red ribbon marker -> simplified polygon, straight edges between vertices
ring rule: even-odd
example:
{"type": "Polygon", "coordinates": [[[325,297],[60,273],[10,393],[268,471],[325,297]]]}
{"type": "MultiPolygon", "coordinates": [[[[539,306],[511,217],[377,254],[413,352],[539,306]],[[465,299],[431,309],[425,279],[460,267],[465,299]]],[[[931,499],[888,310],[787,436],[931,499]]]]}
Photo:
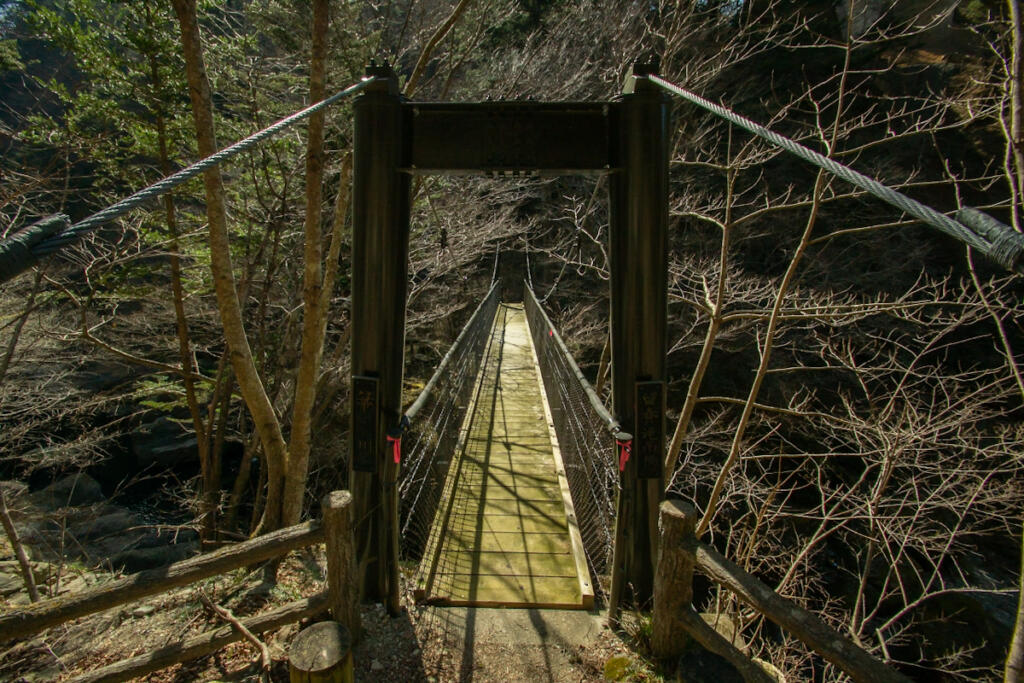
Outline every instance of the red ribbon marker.
{"type": "Polygon", "coordinates": [[[400,462],[401,458],[401,436],[397,437],[393,437],[389,435],[386,435],[386,438],[389,443],[393,444],[393,448],[394,462],[397,466],[400,462]]]}
{"type": "Polygon", "coordinates": [[[553,337],[553,329],[549,329],[549,337],[553,337]]]}
{"type": "Polygon", "coordinates": [[[619,470],[620,472],[624,471],[626,464],[630,458],[631,452],[632,439],[626,440],[620,440],[616,439],[616,444],[620,447],[619,466],[619,470]]]}

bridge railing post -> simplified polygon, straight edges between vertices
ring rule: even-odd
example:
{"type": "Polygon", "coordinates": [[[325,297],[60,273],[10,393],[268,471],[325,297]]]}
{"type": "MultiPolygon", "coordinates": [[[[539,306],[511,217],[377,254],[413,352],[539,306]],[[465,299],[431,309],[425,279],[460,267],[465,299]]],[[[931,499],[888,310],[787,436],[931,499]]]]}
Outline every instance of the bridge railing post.
{"type": "Polygon", "coordinates": [[[652,598],[658,533],[658,506],[664,492],[664,413],[667,337],[667,249],[669,126],[670,110],[668,97],[648,76],[657,72],[657,65],[637,64],[627,82],[622,96],[613,108],[613,168],[609,184],[611,304],[610,317],[613,413],[623,429],[632,433],[631,457],[620,466],[620,490],[617,504],[609,619],[614,624],[627,586],[636,605],[647,605],[652,598]]]}

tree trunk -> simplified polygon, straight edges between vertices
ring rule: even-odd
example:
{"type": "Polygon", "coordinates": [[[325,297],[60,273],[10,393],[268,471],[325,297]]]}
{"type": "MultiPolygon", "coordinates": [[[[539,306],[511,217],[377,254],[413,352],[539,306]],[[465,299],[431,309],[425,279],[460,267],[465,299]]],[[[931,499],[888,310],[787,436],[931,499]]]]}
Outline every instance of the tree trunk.
{"type": "Polygon", "coordinates": [[[1005,664],[1004,683],[1018,683],[1024,674],[1024,538],[1022,538],[1021,580],[1021,588],[1018,598],[1018,607],[1015,626],[1011,641],[1011,647],[1005,664]]]}
{"type": "Polygon", "coordinates": [[[36,273],[31,292],[23,310],[15,324],[3,356],[0,360],[0,384],[2,384],[7,371],[13,358],[16,347],[25,324],[34,307],[36,297],[40,289],[43,275],[43,271],[40,268],[36,273]]]}
{"type": "Polygon", "coordinates": [[[3,489],[0,486],[0,520],[17,559],[31,602],[38,602],[40,598],[31,566],[23,545],[11,518],[3,489]]]}
{"type": "MultiPolygon", "coordinates": [[[[325,115],[322,110],[309,118],[306,163],[306,199],[302,337],[299,367],[297,373],[282,516],[285,525],[297,523],[301,516],[311,442],[311,419],[323,344],[322,322],[327,310],[321,305],[322,276],[321,221],[324,123],[325,115]]],[[[312,47],[309,102],[317,102],[325,98],[325,70],[329,16],[328,0],[313,0],[312,47]]]]}
{"type": "MultiPolygon", "coordinates": [[[[196,370],[192,357],[189,328],[184,307],[184,293],[181,280],[180,249],[174,199],[170,192],[163,196],[165,219],[169,236],[169,262],[171,274],[171,284],[183,385],[197,443],[202,485],[199,503],[201,541],[207,542],[215,540],[217,525],[217,492],[219,488],[219,478],[215,481],[212,476],[214,468],[211,461],[211,451],[206,428],[200,409],[193,376],[196,370]]],[[[162,107],[158,105],[154,113],[162,176],[169,176],[172,172],[168,151],[166,122],[162,107]]],[[[148,56],[151,84],[155,94],[161,92],[162,84],[155,53],[151,52],[148,56]]],[[[147,20],[151,20],[147,3],[147,20]]]]}
{"type": "Polygon", "coordinates": [[[355,680],[353,671],[352,638],[345,626],[337,622],[325,621],[312,625],[296,635],[289,648],[289,683],[351,683],[355,680]]]}
{"type": "Polygon", "coordinates": [[[1013,164],[1011,183],[1014,197],[1014,227],[1019,231],[1023,230],[1021,213],[1024,202],[1024,119],[1024,96],[1022,92],[1024,77],[1024,29],[1018,0],[1007,0],[1011,28],[1009,96],[1010,100],[1009,145],[1012,152],[1013,164]]]}
{"type": "Polygon", "coordinates": [[[472,0],[460,0],[449,16],[437,29],[425,45],[409,79],[406,84],[403,94],[410,99],[419,85],[419,80],[429,63],[435,49],[440,42],[455,25],[472,0]]]}
{"type": "MultiPolygon", "coordinates": [[[[251,349],[247,340],[233,272],[228,234],[224,189],[219,168],[211,168],[204,173],[204,179],[211,259],[211,268],[218,305],[232,367],[241,393],[260,436],[267,462],[268,486],[265,514],[260,524],[261,532],[280,527],[280,503],[287,451],[279,422],[254,363],[251,349]]],[[[195,0],[172,0],[180,27],[199,153],[204,159],[217,151],[210,84],[206,73],[197,21],[195,0]]]]}

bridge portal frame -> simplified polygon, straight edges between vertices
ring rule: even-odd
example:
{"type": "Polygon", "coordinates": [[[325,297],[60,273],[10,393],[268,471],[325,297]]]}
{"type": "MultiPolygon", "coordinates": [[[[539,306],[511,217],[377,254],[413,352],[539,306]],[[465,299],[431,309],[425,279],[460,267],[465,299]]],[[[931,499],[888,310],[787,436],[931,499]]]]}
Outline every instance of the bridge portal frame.
{"type": "Polygon", "coordinates": [[[366,71],[367,86],[355,101],[352,252],[351,355],[352,386],[349,473],[361,599],[384,602],[393,615],[400,610],[397,468],[389,438],[400,433],[408,265],[411,176],[433,174],[487,174],[496,176],[609,174],[610,235],[609,239],[613,414],[624,428],[633,428],[632,456],[620,474],[609,615],[614,622],[620,602],[628,597],[641,606],[652,599],[657,549],[658,506],[664,495],[665,399],[667,336],[667,254],[669,127],[671,111],[668,96],[648,77],[657,73],[657,65],[637,64],[618,99],[605,102],[524,102],[434,103],[406,101],[400,94],[397,76],[388,65],[371,64],[366,71]]]}

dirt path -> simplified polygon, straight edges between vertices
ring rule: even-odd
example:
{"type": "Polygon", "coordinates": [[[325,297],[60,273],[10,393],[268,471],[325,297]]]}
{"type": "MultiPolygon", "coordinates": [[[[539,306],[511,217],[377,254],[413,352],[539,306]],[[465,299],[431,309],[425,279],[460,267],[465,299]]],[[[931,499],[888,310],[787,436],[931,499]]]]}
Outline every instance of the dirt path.
{"type": "Polygon", "coordinates": [[[369,610],[366,641],[357,649],[357,681],[432,681],[439,683],[460,681],[552,683],[566,681],[602,681],[604,660],[623,649],[621,641],[605,628],[600,614],[581,611],[450,607],[420,607],[393,620],[377,609],[369,610]]]}

